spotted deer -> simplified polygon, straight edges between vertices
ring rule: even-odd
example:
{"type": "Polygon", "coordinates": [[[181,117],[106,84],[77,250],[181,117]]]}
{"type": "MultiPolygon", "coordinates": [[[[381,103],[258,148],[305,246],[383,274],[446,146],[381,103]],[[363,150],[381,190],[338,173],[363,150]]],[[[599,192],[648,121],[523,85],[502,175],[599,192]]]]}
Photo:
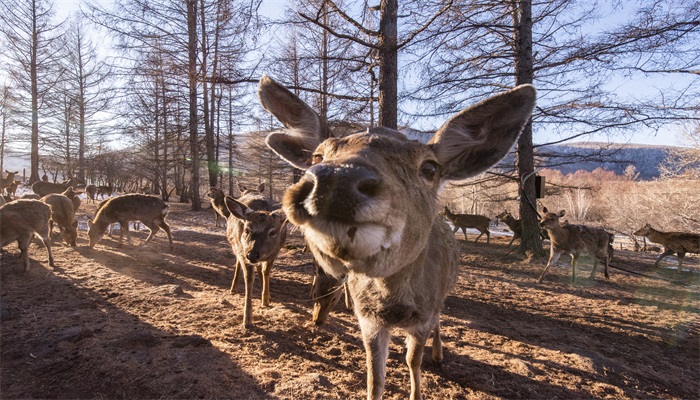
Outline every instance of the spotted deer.
{"type": "Polygon", "coordinates": [[[535,101],[535,89],[527,84],[487,99],[456,114],[441,127],[427,144],[409,140],[401,132],[380,127],[338,138],[332,137],[330,130],[313,110],[294,94],[265,75],[259,84],[258,94],[263,107],[277,118],[287,129],[267,135],[266,143],[278,156],[305,172],[300,181],[288,188],[284,194],[283,207],[289,220],[300,228],[313,255],[325,272],[337,278],[346,275],[366,353],[367,375],[367,399],[379,399],[384,393],[385,372],[392,329],[397,327],[407,335],[406,359],[410,374],[411,399],[420,399],[420,368],[426,341],[432,332],[432,359],[439,363],[443,357],[439,321],[445,298],[452,289],[457,276],[459,255],[454,236],[439,214],[438,192],[447,181],[462,180],[481,173],[500,161],[509,151],[530,117],[535,101]]]}
{"type": "Polygon", "coordinates": [[[540,223],[541,227],[547,230],[550,240],[550,255],[546,266],[536,282],[541,283],[550,266],[556,263],[562,254],[566,253],[571,255],[572,275],[572,281],[576,281],[576,264],[580,255],[589,255],[593,260],[593,268],[589,279],[594,279],[600,259],[604,261],[604,271],[605,279],[609,278],[608,267],[612,254],[612,243],[615,236],[602,229],[566,223],[560,223],[559,219],[565,215],[565,211],[561,210],[557,213],[551,213],[544,207],[544,215],[540,223]]]}

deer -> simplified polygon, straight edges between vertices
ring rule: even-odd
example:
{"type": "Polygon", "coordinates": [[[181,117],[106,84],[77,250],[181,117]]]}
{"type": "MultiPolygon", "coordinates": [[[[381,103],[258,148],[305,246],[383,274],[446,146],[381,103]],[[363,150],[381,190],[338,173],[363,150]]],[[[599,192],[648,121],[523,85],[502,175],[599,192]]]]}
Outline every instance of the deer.
{"type": "Polygon", "coordinates": [[[612,244],[615,236],[603,229],[567,223],[560,223],[559,219],[565,215],[564,209],[555,214],[548,211],[546,207],[543,209],[544,215],[539,225],[547,231],[550,239],[550,255],[546,266],[536,282],[541,283],[550,266],[556,263],[562,254],[566,252],[571,255],[572,275],[572,282],[576,281],[576,264],[580,255],[587,255],[593,258],[593,267],[589,279],[594,279],[600,259],[604,261],[604,277],[609,280],[608,266],[612,256],[612,244]]]}
{"type": "Polygon", "coordinates": [[[75,218],[75,211],[73,203],[65,194],[49,194],[40,199],[45,203],[51,207],[52,214],[52,218],[49,223],[49,234],[53,236],[53,227],[55,223],[58,226],[62,237],[69,246],[73,247],[77,246],[76,241],[78,234],[77,232],[78,222],[75,218]]]}
{"type": "Polygon", "coordinates": [[[681,232],[664,232],[655,229],[648,223],[633,233],[634,235],[647,237],[652,242],[660,244],[664,247],[664,251],[657,259],[654,265],[657,267],[662,259],[677,252],[678,258],[678,271],[682,272],[682,264],[686,253],[693,253],[700,254],[700,234],[681,232]]]}
{"type": "Polygon", "coordinates": [[[44,181],[39,181],[34,183],[31,187],[34,192],[41,197],[45,196],[52,193],[61,193],[70,187],[75,188],[79,183],[83,183],[77,177],[73,177],[69,179],[60,183],[56,183],[44,181]]]}
{"type": "Polygon", "coordinates": [[[96,203],[97,186],[92,184],[85,186],[85,192],[89,202],[96,203]]]}
{"type": "Polygon", "coordinates": [[[513,233],[513,236],[511,240],[508,245],[508,247],[513,243],[515,239],[521,238],[522,234],[522,221],[519,219],[515,219],[506,209],[502,213],[498,214],[495,218],[504,222],[510,228],[513,233]]]}
{"type": "Polygon", "coordinates": [[[173,241],[170,228],[165,219],[169,211],[168,205],[158,197],[140,194],[125,194],[120,196],[110,198],[101,204],[93,219],[88,219],[88,227],[89,247],[93,247],[100,241],[110,224],[118,222],[120,226],[119,246],[122,245],[123,236],[126,231],[127,241],[131,246],[131,239],[129,231],[129,221],[141,221],[150,231],[148,237],[140,246],[147,244],[161,228],[166,232],[169,241],[170,251],[174,250],[173,241]]]}
{"type": "Polygon", "coordinates": [[[421,399],[421,363],[426,342],[432,332],[432,360],[439,363],[443,357],[440,329],[440,318],[445,298],[454,286],[458,274],[459,251],[455,238],[446,222],[439,215],[438,192],[448,181],[459,181],[482,173],[505,157],[529,119],[535,103],[535,88],[530,85],[523,85],[489,98],[454,115],[442,125],[427,144],[407,139],[401,132],[384,127],[372,128],[340,138],[332,136],[329,128],[315,112],[291,91],[264,74],[259,83],[258,96],[262,106],[283,124],[287,130],[268,134],[266,145],[282,159],[305,172],[299,181],[285,190],[282,205],[289,221],[300,229],[316,261],[326,273],[338,279],[346,275],[366,354],[367,399],[379,399],[384,394],[386,365],[392,329],[396,328],[406,333],[406,359],[410,376],[411,399],[421,399]]]}
{"type": "Polygon", "coordinates": [[[0,206],[0,247],[3,247],[12,242],[17,241],[23,260],[23,273],[29,268],[29,260],[28,249],[33,237],[38,236],[46,248],[48,253],[48,262],[51,267],[55,267],[54,259],[52,253],[49,235],[49,222],[52,217],[52,212],[50,206],[38,200],[30,199],[19,199],[0,206]]]}
{"type": "Polygon", "coordinates": [[[15,182],[15,178],[19,171],[15,171],[13,172],[6,170],[7,176],[0,179],[0,195],[6,194],[5,193],[6,189],[15,182]]]}
{"type": "Polygon", "coordinates": [[[106,186],[98,186],[97,188],[97,192],[96,197],[99,196],[103,200],[105,196],[109,198],[111,196],[113,192],[113,188],[110,183],[110,185],[106,186]]]}
{"type": "Polygon", "coordinates": [[[16,180],[15,181],[11,183],[7,188],[6,186],[7,196],[8,196],[12,198],[16,198],[16,191],[20,183],[20,181],[16,180]]]}
{"type": "Polygon", "coordinates": [[[244,193],[237,199],[227,196],[224,201],[229,214],[227,221],[227,230],[226,235],[236,258],[235,270],[230,292],[234,293],[241,271],[243,276],[245,284],[243,319],[243,329],[252,328],[252,290],[255,277],[254,270],[261,280],[262,292],[262,305],[267,308],[270,303],[270,293],[269,284],[271,270],[275,260],[286,239],[287,218],[281,210],[273,210],[273,200],[258,193],[244,193]]]}
{"type": "Polygon", "coordinates": [[[220,225],[219,221],[221,217],[225,222],[230,214],[227,208],[225,202],[226,196],[222,190],[212,186],[207,194],[210,199],[211,205],[215,212],[215,226],[219,227],[220,225]]]}
{"type": "Polygon", "coordinates": [[[314,261],[315,273],[312,285],[311,296],[313,301],[312,322],[317,326],[324,324],[330,312],[336,305],[344,294],[346,309],[352,309],[352,303],[347,283],[344,276],[338,279],[328,274],[314,261]]]}
{"type": "Polygon", "coordinates": [[[69,198],[73,205],[75,213],[80,208],[81,202],[79,195],[83,192],[78,192],[74,191],[73,187],[69,186],[68,188],[61,193],[62,194],[69,198]]]}
{"type": "Polygon", "coordinates": [[[479,215],[467,214],[453,214],[445,205],[443,212],[444,216],[454,225],[453,234],[457,232],[458,229],[462,229],[465,239],[468,240],[466,228],[475,228],[480,232],[475,241],[476,244],[480,237],[486,234],[488,244],[490,240],[490,233],[489,229],[490,219],[487,217],[479,215]]]}

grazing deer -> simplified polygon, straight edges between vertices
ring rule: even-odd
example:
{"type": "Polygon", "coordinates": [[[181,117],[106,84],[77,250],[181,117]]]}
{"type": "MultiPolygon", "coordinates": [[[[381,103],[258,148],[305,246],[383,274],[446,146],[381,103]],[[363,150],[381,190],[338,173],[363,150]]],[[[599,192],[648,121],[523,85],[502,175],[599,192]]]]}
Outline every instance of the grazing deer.
{"type": "Polygon", "coordinates": [[[448,181],[465,179],[481,173],[501,160],[508,152],[529,119],[535,102],[535,89],[527,84],[485,100],[453,116],[438,130],[428,144],[409,140],[400,132],[381,127],[339,138],[328,138],[330,130],[313,110],[294,94],[264,75],[260,82],[258,94],[263,107],[270,112],[287,128],[286,132],[271,133],[266,139],[267,145],[279,156],[297,168],[307,170],[300,181],[287,189],[282,203],[289,220],[301,229],[316,260],[325,272],[337,278],[346,275],[367,356],[367,398],[380,399],[384,391],[385,371],[392,328],[402,329],[407,335],[407,361],[411,378],[411,399],[420,399],[420,369],[425,344],[432,331],[432,359],[438,363],[443,359],[439,320],[445,297],[451,290],[457,277],[459,254],[455,239],[448,226],[438,215],[438,191],[448,181]]]}
{"type": "Polygon", "coordinates": [[[32,189],[35,193],[41,197],[45,196],[52,193],[61,193],[70,187],[76,188],[78,184],[83,183],[81,180],[76,177],[73,177],[61,183],[56,183],[44,181],[38,181],[31,185],[32,189]]]}
{"type": "Polygon", "coordinates": [[[76,247],[77,232],[78,222],[75,218],[75,211],[73,203],[65,194],[49,194],[40,199],[41,201],[49,205],[52,211],[52,218],[49,224],[49,229],[50,237],[53,233],[53,227],[54,223],[58,225],[61,235],[68,245],[72,247],[76,247]]]}
{"type": "Polygon", "coordinates": [[[4,194],[6,189],[15,182],[15,180],[16,174],[20,171],[9,172],[11,171],[5,170],[7,174],[7,176],[0,179],[0,195],[4,194]]]}
{"type": "Polygon", "coordinates": [[[315,274],[312,285],[311,296],[314,303],[312,314],[312,322],[318,326],[324,324],[330,312],[340,300],[341,296],[345,293],[345,306],[348,310],[352,308],[352,302],[350,296],[349,289],[344,276],[338,279],[328,274],[314,260],[315,274]]]}
{"type": "Polygon", "coordinates": [[[85,192],[87,196],[89,202],[95,203],[96,199],[97,190],[97,186],[96,185],[90,184],[85,187],[85,192]]]}
{"type": "Polygon", "coordinates": [[[555,214],[543,208],[544,214],[540,226],[547,230],[551,242],[549,259],[546,266],[536,282],[541,283],[549,267],[556,263],[562,254],[566,252],[572,256],[572,281],[576,281],[576,263],[580,255],[587,255],[593,258],[593,268],[589,279],[594,279],[599,262],[602,258],[605,267],[604,271],[605,279],[609,278],[608,266],[612,256],[612,243],[615,236],[602,229],[565,223],[560,223],[559,219],[565,215],[564,209],[555,214]]]}
{"type": "Polygon", "coordinates": [[[647,223],[641,228],[634,232],[634,235],[647,237],[652,242],[660,244],[666,249],[655,262],[655,267],[657,267],[662,259],[675,253],[678,253],[678,270],[682,272],[682,264],[686,253],[693,253],[700,254],[700,234],[681,232],[667,232],[659,231],[653,228],[647,223]]]}
{"type": "Polygon", "coordinates": [[[29,267],[29,259],[28,250],[31,240],[34,236],[38,236],[47,249],[49,265],[55,267],[49,234],[49,222],[52,216],[50,206],[38,200],[28,199],[19,199],[0,206],[0,248],[16,240],[24,262],[23,272],[29,267]]]}
{"type": "Polygon", "coordinates": [[[94,247],[103,236],[110,224],[118,222],[120,226],[119,244],[121,246],[124,232],[126,232],[128,244],[132,245],[128,226],[130,221],[141,221],[150,231],[147,239],[143,242],[142,246],[149,242],[161,228],[167,233],[171,252],[174,248],[170,227],[165,221],[169,208],[159,197],[139,194],[126,194],[110,198],[102,202],[93,220],[88,220],[88,234],[90,247],[94,247]]]}
{"type": "Polygon", "coordinates": [[[226,196],[223,191],[217,188],[212,186],[207,194],[208,197],[210,198],[211,206],[215,211],[215,226],[219,228],[220,224],[219,221],[221,216],[225,222],[230,214],[227,208],[225,202],[226,196]]]}
{"type": "Polygon", "coordinates": [[[262,295],[262,303],[266,308],[270,303],[269,282],[272,266],[278,254],[286,239],[286,230],[287,220],[282,210],[272,211],[273,205],[272,200],[257,193],[245,193],[236,200],[231,197],[225,197],[225,204],[229,214],[227,221],[227,238],[236,257],[234,276],[230,291],[234,292],[241,271],[245,282],[245,293],[243,319],[243,326],[247,328],[252,326],[252,290],[255,277],[254,270],[261,277],[262,295]]]}
{"type": "Polygon", "coordinates": [[[468,240],[466,228],[472,228],[476,229],[480,232],[475,241],[476,244],[480,237],[486,234],[488,244],[490,240],[490,234],[489,229],[490,219],[481,215],[463,214],[453,214],[445,205],[443,215],[454,225],[453,233],[456,233],[458,229],[462,229],[465,239],[468,240]]]}

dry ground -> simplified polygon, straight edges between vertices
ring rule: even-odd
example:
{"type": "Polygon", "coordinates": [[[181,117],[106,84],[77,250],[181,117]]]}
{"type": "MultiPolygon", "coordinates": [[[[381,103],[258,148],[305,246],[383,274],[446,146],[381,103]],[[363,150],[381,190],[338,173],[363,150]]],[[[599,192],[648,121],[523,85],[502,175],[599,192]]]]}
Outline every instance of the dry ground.
{"type": "MultiPolygon", "coordinates": [[[[31,246],[32,266],[22,274],[16,244],[6,246],[1,265],[0,311],[1,323],[0,394],[2,398],[125,398],[345,399],[365,397],[365,358],[354,314],[339,305],[323,327],[310,326],[312,266],[298,233],[292,233],[273,273],[271,285],[272,307],[261,308],[258,288],[254,302],[254,328],[247,331],[241,328],[243,296],[230,293],[232,255],[221,228],[215,228],[212,211],[193,213],[185,205],[171,204],[170,222],[177,248],[170,253],[162,231],[148,247],[118,247],[116,241],[107,237],[92,250],[82,230],[76,249],[54,244],[57,269],[48,268],[45,250],[37,243],[31,246]]],[[[610,280],[587,280],[591,265],[582,261],[579,282],[570,284],[570,267],[554,268],[542,284],[535,284],[544,262],[527,263],[517,256],[507,255],[507,237],[493,238],[491,245],[473,243],[462,241],[462,270],[454,293],[447,298],[443,319],[445,358],[441,365],[434,365],[427,349],[423,367],[423,394],[430,399],[498,398],[517,399],[592,398],[654,398],[687,399],[700,397],[700,279],[698,258],[686,260],[691,273],[653,268],[654,255],[617,251],[615,265],[649,275],[639,276],[613,269],[610,280]]],[[[409,392],[407,371],[402,354],[402,338],[396,336],[391,344],[385,399],[407,398],[409,392]]],[[[84,205],[79,214],[92,213],[94,205],[84,205]]],[[[137,243],[146,238],[146,231],[134,234],[137,243]]]]}

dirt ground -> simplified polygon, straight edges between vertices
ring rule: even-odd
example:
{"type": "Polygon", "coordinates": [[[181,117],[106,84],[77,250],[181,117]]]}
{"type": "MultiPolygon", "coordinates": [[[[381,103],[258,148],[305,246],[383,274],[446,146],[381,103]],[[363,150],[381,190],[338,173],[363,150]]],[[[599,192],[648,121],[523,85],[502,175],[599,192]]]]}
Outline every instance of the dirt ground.
{"type": "MultiPolygon", "coordinates": [[[[87,232],[80,231],[77,249],[55,243],[56,269],[48,267],[46,249],[35,243],[30,248],[32,264],[24,274],[15,244],[6,246],[0,269],[0,395],[3,399],[28,398],[154,399],[158,398],[309,399],[365,398],[365,357],[355,316],[340,303],[324,326],[312,327],[310,291],[313,271],[310,255],[300,252],[304,244],[298,232],[291,233],[271,277],[271,308],[261,308],[259,287],[254,292],[254,328],[242,329],[242,293],[228,293],[232,277],[232,254],[222,228],[216,228],[212,211],[188,212],[188,205],[172,204],[169,219],[176,245],[174,252],[167,251],[167,239],[161,231],[147,247],[118,247],[116,240],[106,236],[93,250],[87,246],[87,232]]],[[[610,280],[589,280],[590,262],[582,260],[576,285],[570,282],[570,267],[553,268],[542,284],[534,283],[546,260],[529,263],[507,251],[507,237],[492,237],[491,244],[474,244],[472,235],[469,242],[460,240],[462,258],[461,272],[454,293],[447,298],[442,322],[445,357],[440,366],[431,362],[429,348],[424,356],[422,392],[429,399],[488,399],[635,398],[692,399],[700,397],[700,264],[697,257],[685,259],[691,272],[652,267],[656,255],[617,251],[614,265],[646,275],[642,277],[612,268],[610,280]]],[[[408,372],[403,359],[403,337],[393,337],[387,369],[386,399],[404,399],[410,392],[408,372]]],[[[83,204],[78,216],[92,215],[95,205],[83,204]]],[[[146,230],[133,234],[137,244],[146,238],[146,230]]]]}

